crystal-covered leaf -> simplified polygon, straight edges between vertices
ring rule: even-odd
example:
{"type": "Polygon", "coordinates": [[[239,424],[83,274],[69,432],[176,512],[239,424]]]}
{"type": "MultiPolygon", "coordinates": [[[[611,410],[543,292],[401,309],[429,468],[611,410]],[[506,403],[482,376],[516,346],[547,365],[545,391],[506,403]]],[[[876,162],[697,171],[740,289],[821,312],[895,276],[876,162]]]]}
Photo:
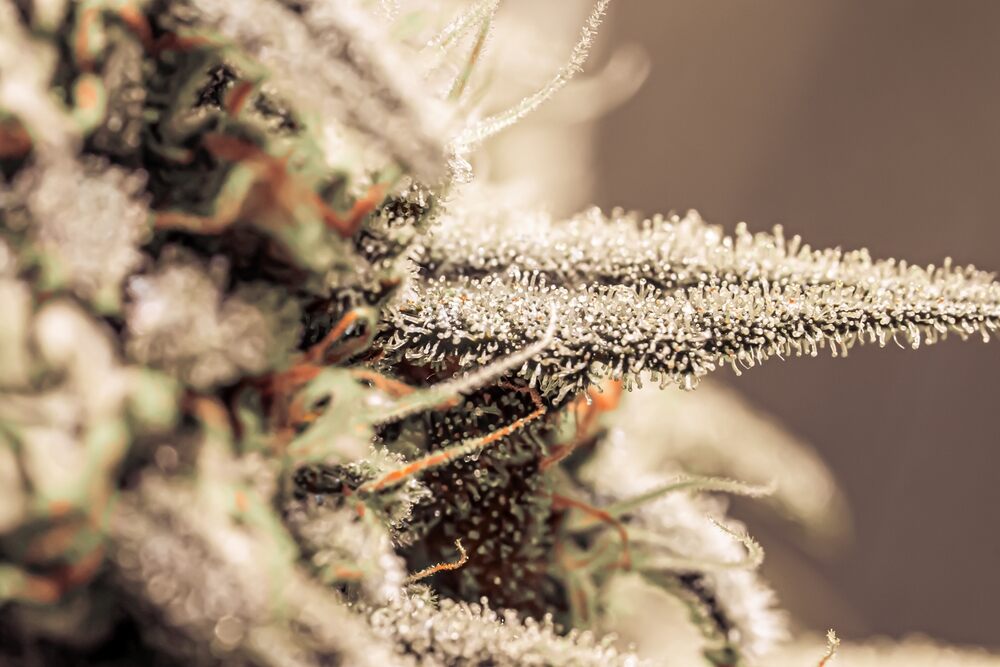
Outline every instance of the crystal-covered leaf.
{"type": "Polygon", "coordinates": [[[370,611],[370,622],[376,635],[401,647],[421,665],[487,664],[508,667],[519,665],[586,666],[608,665],[637,666],[641,664],[635,656],[616,649],[610,638],[598,639],[588,632],[573,631],[561,637],[550,619],[539,621],[521,618],[513,612],[495,612],[484,600],[481,605],[444,600],[437,604],[422,587],[414,592],[399,597],[386,606],[370,611]]]}
{"type": "Polygon", "coordinates": [[[456,222],[436,230],[417,259],[422,271],[405,297],[388,309],[383,344],[397,358],[428,365],[442,364],[446,359],[482,363],[510,354],[537,337],[549,307],[558,308],[557,338],[546,354],[520,368],[520,373],[556,403],[603,378],[623,379],[628,386],[645,374],[664,385],[672,381],[688,387],[719,366],[750,367],[772,356],[813,355],[828,345],[834,357],[865,341],[884,345],[900,336],[915,348],[923,341],[933,343],[954,331],[963,337],[978,333],[987,338],[1000,321],[1000,286],[985,272],[950,266],[919,268],[891,260],[872,261],[866,252],[814,251],[795,238],[786,242],[781,232],[751,235],[741,227],[732,238],[695,216],[645,219],[627,215],[604,216],[592,212],[562,223],[535,216],[527,229],[498,227],[484,234],[456,222]]]}
{"type": "Polygon", "coordinates": [[[800,525],[812,537],[835,540],[842,537],[849,529],[849,517],[845,499],[838,488],[832,473],[813,449],[745,399],[736,391],[713,379],[708,379],[694,392],[664,392],[649,386],[624,396],[620,407],[610,417],[610,422],[628,428],[631,439],[645,444],[630,451],[637,468],[655,470],[679,467],[692,474],[721,475],[757,484],[775,483],[774,493],[763,500],[800,525]]]}
{"type": "MultiPolygon", "coordinates": [[[[725,505],[722,499],[684,493],[685,486],[664,469],[650,470],[639,467],[643,449],[650,443],[637,437],[642,428],[639,422],[623,422],[620,427],[612,428],[582,472],[583,479],[602,497],[623,498],[643,495],[647,492],[674,487],[678,491],[654,496],[636,506],[626,517],[636,568],[649,582],[672,593],[688,606],[711,650],[733,651],[752,659],[765,654],[788,634],[786,615],[776,608],[776,596],[755,570],[764,554],[737,523],[724,517],[725,505]],[[753,547],[754,553],[747,554],[747,547],[753,547]]],[[[739,485],[730,483],[717,485],[720,491],[728,486],[738,491],[739,485]]],[[[692,484],[691,490],[699,491],[699,484],[692,484]]]]}

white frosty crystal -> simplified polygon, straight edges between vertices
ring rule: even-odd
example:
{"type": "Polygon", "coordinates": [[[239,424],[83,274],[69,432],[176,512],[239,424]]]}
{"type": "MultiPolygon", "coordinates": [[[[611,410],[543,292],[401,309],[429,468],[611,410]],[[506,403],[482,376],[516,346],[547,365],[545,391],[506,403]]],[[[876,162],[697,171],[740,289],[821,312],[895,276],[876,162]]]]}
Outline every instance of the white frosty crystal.
{"type": "Polygon", "coordinates": [[[227,271],[224,263],[217,262],[207,267],[190,257],[169,252],[154,273],[135,276],[128,284],[129,302],[126,308],[127,339],[126,351],[131,358],[169,372],[193,387],[202,389],[233,381],[246,374],[260,374],[272,368],[290,355],[299,339],[299,311],[295,302],[286,298],[280,289],[261,284],[244,285],[231,295],[225,295],[221,284],[227,271]]]}
{"type": "Polygon", "coordinates": [[[83,299],[95,301],[100,308],[113,309],[118,307],[123,279],[138,268],[143,259],[138,247],[150,233],[149,214],[142,192],[145,184],[145,175],[114,166],[93,162],[83,165],[73,160],[59,159],[49,163],[43,163],[22,178],[18,183],[33,221],[32,233],[45,259],[45,266],[52,280],[58,283],[66,282],[83,299]]]}

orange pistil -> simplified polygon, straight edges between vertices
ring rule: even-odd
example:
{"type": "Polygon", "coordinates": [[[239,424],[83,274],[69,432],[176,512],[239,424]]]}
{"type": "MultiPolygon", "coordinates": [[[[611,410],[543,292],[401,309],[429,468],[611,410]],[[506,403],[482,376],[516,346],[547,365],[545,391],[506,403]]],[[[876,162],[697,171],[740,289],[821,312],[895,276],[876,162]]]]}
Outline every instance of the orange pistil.
{"type": "Polygon", "coordinates": [[[267,376],[263,380],[255,381],[262,389],[265,395],[269,397],[277,397],[289,394],[312,380],[322,371],[322,367],[305,362],[294,365],[286,371],[267,376]]]}
{"type": "Polygon", "coordinates": [[[8,119],[0,119],[0,159],[20,158],[28,154],[32,147],[32,142],[30,136],[25,128],[18,120],[12,118],[8,119]]]}
{"type": "Polygon", "coordinates": [[[222,431],[229,428],[229,419],[227,411],[221,403],[216,399],[195,394],[190,394],[184,398],[185,406],[193,412],[197,418],[210,428],[222,431]]]}
{"type": "Polygon", "coordinates": [[[604,383],[603,391],[598,391],[594,388],[589,388],[584,396],[578,397],[571,407],[577,416],[577,424],[575,436],[570,442],[557,444],[550,455],[542,459],[540,463],[540,469],[545,470],[557,464],[566,458],[578,447],[587,441],[591,434],[593,426],[600,414],[617,408],[623,391],[622,381],[611,380],[604,383]]]}
{"type": "MultiPolygon", "coordinates": [[[[216,159],[239,164],[251,171],[253,182],[240,200],[228,203],[213,215],[203,216],[181,212],[167,211],[158,213],[155,222],[157,228],[179,228],[201,233],[218,233],[239,220],[245,211],[254,211],[256,217],[268,218],[267,213],[283,219],[293,219],[304,202],[314,210],[327,226],[337,232],[344,238],[349,238],[356,232],[364,218],[382,199],[382,186],[373,186],[366,195],[357,201],[345,219],[332,209],[315,191],[299,182],[288,169],[289,157],[274,157],[253,143],[237,137],[219,133],[208,133],[202,139],[203,146],[216,159]]],[[[243,103],[240,99],[246,92],[227,102],[238,107],[243,103]]]]}
{"type": "Polygon", "coordinates": [[[70,501],[63,499],[54,500],[49,503],[48,510],[50,517],[57,518],[64,516],[69,513],[73,506],[70,501]]]}
{"type": "Polygon", "coordinates": [[[97,546],[74,563],[61,566],[53,570],[51,574],[43,575],[26,574],[20,594],[23,599],[42,604],[51,604],[57,602],[67,593],[74,589],[91,581],[104,561],[104,546],[97,546]]]}
{"type": "Polygon", "coordinates": [[[460,568],[468,562],[468,555],[462,544],[460,539],[455,539],[455,545],[461,557],[456,561],[439,563],[419,571],[411,575],[407,579],[408,584],[421,580],[438,572],[455,570],[460,568]]]}
{"type": "Polygon", "coordinates": [[[464,454],[459,454],[454,456],[450,455],[448,449],[424,457],[405,466],[390,472],[372,483],[365,484],[360,490],[371,492],[376,492],[395,485],[409,477],[425,469],[445,463],[464,454]]]}
{"type": "Polygon", "coordinates": [[[341,566],[337,566],[333,568],[332,574],[335,579],[341,581],[357,581],[363,578],[363,573],[360,569],[341,566]]]}
{"type": "Polygon", "coordinates": [[[345,238],[353,236],[366,216],[374,210],[384,197],[386,188],[380,184],[375,184],[370,187],[365,195],[356,200],[344,219],[324,204],[321,209],[327,226],[337,231],[345,238]]]}
{"type": "Polygon", "coordinates": [[[100,98],[98,90],[97,78],[87,75],[83,75],[78,79],[74,88],[74,97],[79,107],[86,110],[90,110],[96,107],[100,98]]]}
{"type": "Polygon", "coordinates": [[[24,556],[26,562],[35,563],[42,563],[56,559],[67,553],[81,533],[89,528],[80,520],[75,520],[57,525],[47,530],[30,542],[24,556]]]}
{"type": "Polygon", "coordinates": [[[350,371],[352,376],[357,379],[369,382],[376,388],[393,398],[398,398],[412,393],[416,389],[400,381],[385,376],[372,370],[363,368],[357,368],[350,371]]]}
{"type": "Polygon", "coordinates": [[[60,568],[54,575],[62,594],[71,590],[92,580],[102,564],[104,559],[104,546],[98,546],[86,555],[80,558],[77,562],[60,568]]]}
{"type": "Polygon", "coordinates": [[[240,81],[230,90],[226,93],[223,105],[227,113],[231,116],[237,116],[242,110],[254,89],[254,84],[246,81],[240,81]]]}
{"type": "Polygon", "coordinates": [[[259,167],[277,180],[282,180],[282,176],[287,174],[280,174],[284,169],[283,161],[273,157],[252,142],[236,137],[220,133],[207,133],[203,138],[203,143],[207,150],[216,158],[234,162],[244,161],[253,163],[259,167]]]}
{"type": "Polygon", "coordinates": [[[22,591],[23,598],[30,601],[43,604],[50,604],[58,601],[62,594],[58,582],[47,577],[32,575],[26,575],[22,591]]]}
{"type": "Polygon", "coordinates": [[[76,37],[74,45],[74,51],[77,63],[83,70],[88,71],[92,69],[94,63],[90,53],[90,43],[89,34],[92,29],[92,25],[96,20],[101,8],[92,7],[83,10],[80,16],[76,31],[76,37]]]}
{"type": "Polygon", "coordinates": [[[531,388],[510,386],[510,389],[524,393],[529,393],[535,405],[535,409],[527,415],[481,438],[427,455],[402,467],[392,471],[375,480],[363,484],[357,491],[361,492],[374,493],[396,485],[413,475],[427,469],[439,466],[481,450],[511,434],[544,415],[546,410],[537,391],[531,388]]]}
{"type": "Polygon", "coordinates": [[[234,502],[237,510],[241,513],[247,513],[249,509],[249,501],[245,492],[241,490],[237,490],[234,495],[234,502]]]}
{"type": "Polygon", "coordinates": [[[151,51],[154,56],[166,51],[178,51],[182,52],[195,50],[202,47],[211,46],[214,42],[207,37],[198,35],[181,35],[174,33],[166,33],[156,40],[151,47],[151,51]]]}
{"type": "Polygon", "coordinates": [[[136,6],[128,4],[121,7],[117,12],[119,17],[122,21],[138,38],[147,51],[152,51],[154,47],[151,28],[145,16],[140,12],[136,6]]]}
{"type": "Polygon", "coordinates": [[[581,501],[558,494],[552,494],[552,506],[554,510],[569,509],[578,509],[591,516],[613,527],[619,535],[622,545],[622,557],[619,565],[626,570],[631,569],[631,557],[627,530],[623,524],[607,512],[581,501]]]}
{"type": "Polygon", "coordinates": [[[266,380],[269,395],[283,395],[295,390],[304,384],[314,379],[322,371],[324,362],[334,363],[328,358],[328,352],[333,345],[338,342],[359,319],[357,310],[351,310],[343,316],[325,336],[322,340],[312,346],[303,354],[301,359],[286,371],[269,376],[266,380]]]}
{"type": "Polygon", "coordinates": [[[351,310],[342,317],[326,336],[320,341],[311,347],[305,354],[305,361],[312,363],[320,363],[324,358],[329,348],[336,342],[344,336],[347,331],[358,319],[358,314],[356,310],[351,310]]]}
{"type": "Polygon", "coordinates": [[[217,159],[240,164],[251,171],[253,182],[238,200],[225,202],[213,215],[204,216],[175,211],[158,212],[155,221],[157,228],[179,228],[201,233],[218,233],[235,223],[246,210],[282,212],[286,217],[304,197],[304,188],[294,188],[291,177],[286,168],[287,158],[275,158],[251,142],[235,137],[218,133],[209,133],[203,137],[202,144],[209,153],[217,159]]]}

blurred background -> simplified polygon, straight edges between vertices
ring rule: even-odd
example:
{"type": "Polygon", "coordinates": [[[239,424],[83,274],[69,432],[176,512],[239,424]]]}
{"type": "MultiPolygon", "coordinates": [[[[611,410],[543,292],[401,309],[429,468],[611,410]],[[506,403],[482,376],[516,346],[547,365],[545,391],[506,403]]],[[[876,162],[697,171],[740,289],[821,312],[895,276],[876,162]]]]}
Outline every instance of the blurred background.
{"type": "MultiPolygon", "coordinates": [[[[595,67],[609,66],[609,54],[635,43],[643,48],[651,62],[648,78],[637,93],[597,120],[592,197],[601,207],[624,206],[650,213],[697,208],[707,220],[731,227],[743,219],[755,231],[780,223],[815,246],[869,247],[874,257],[901,257],[923,265],[951,255],[956,261],[1000,270],[1000,1],[801,0],[622,2],[612,4],[595,67]]],[[[958,338],[917,352],[895,348],[857,347],[846,360],[824,357],[766,364],[736,379],[728,370],[719,375],[814,446],[837,474],[854,512],[854,539],[840,548],[807,551],[783,525],[751,520],[752,530],[768,551],[765,572],[800,622],[818,630],[833,626],[846,638],[923,632],[950,642],[1000,647],[1000,424],[1000,346],[958,342],[958,338]]],[[[586,159],[575,153],[563,153],[566,162],[586,159]]]]}

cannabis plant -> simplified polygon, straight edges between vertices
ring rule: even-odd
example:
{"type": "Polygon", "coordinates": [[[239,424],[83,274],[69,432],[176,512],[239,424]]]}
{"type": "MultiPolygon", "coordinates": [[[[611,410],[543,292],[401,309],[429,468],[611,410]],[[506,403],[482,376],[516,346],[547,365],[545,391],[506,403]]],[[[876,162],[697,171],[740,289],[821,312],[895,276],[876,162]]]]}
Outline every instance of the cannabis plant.
{"type": "MultiPolygon", "coordinates": [[[[677,409],[668,396],[726,365],[738,372],[773,358],[846,354],[855,344],[931,344],[949,335],[989,337],[1000,321],[1000,285],[975,268],[873,260],[865,251],[816,250],[781,230],[727,232],[692,213],[650,217],[617,210],[555,219],[482,174],[482,143],[529,116],[581,71],[609,0],[598,0],[569,55],[544,86],[510,107],[491,112],[489,90],[513,86],[513,72],[486,56],[500,1],[384,3],[337,0],[0,0],[0,660],[3,664],[450,665],[635,665],[641,658],[609,631],[654,592],[680,601],[700,638],[702,661],[716,665],[775,664],[764,656],[789,633],[773,594],[756,572],[764,551],[726,511],[724,495],[760,496],[817,535],[835,531],[845,513],[823,464],[789,436],[710,380],[695,408],[677,409]],[[711,426],[722,413],[731,433],[711,426]]],[[[680,621],[658,617],[661,648],[643,653],[656,664],[688,664],[680,621]]],[[[828,660],[817,641],[804,649],[813,663],[828,660]]]]}

